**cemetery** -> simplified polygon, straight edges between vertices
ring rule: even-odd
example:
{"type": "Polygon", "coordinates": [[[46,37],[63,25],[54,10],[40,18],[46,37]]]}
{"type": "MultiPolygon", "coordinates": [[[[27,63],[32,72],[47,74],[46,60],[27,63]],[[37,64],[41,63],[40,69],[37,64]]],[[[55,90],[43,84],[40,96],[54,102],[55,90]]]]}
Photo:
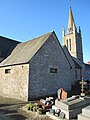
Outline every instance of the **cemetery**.
{"type": "Polygon", "coordinates": [[[44,114],[45,116],[45,114],[52,119],[56,120],[61,119],[63,119],[70,120],[74,118],[80,120],[90,120],[90,96],[85,95],[84,88],[85,90],[85,86],[87,83],[82,79],[83,80],[79,83],[81,86],[81,94],[79,95],[74,95],[70,97],[68,97],[68,92],[67,92],[62,88],[58,89],[57,94],[57,98],[51,97],[46,97],[46,99],[40,99],[37,103],[31,104],[31,103],[27,105],[26,104],[26,108],[27,110],[35,112],[41,115],[44,114]]]}
{"type": "MultiPolygon", "coordinates": [[[[90,113],[89,115],[90,111],[90,96],[85,95],[85,86],[87,83],[86,81],[85,83],[82,77],[82,81],[78,84],[81,84],[81,94],[79,95],[74,95],[70,97],[68,97],[68,93],[63,90],[62,88],[58,90],[58,97],[55,101],[55,105],[52,106],[52,110],[49,110],[51,111],[46,114],[50,117],[50,118],[55,119],[55,117],[61,118],[65,119],[64,118],[69,120],[73,118],[77,118],[78,115],[78,120],[90,120],[90,113]]],[[[89,91],[88,92],[89,94],[89,91]]]]}
{"type": "MultiPolygon", "coordinates": [[[[27,103],[23,103],[19,105],[15,103],[15,105],[10,103],[6,104],[7,102],[6,100],[4,104],[2,102],[1,105],[1,111],[2,113],[3,106],[8,106],[12,107],[9,109],[8,107],[9,116],[10,118],[11,114],[11,113],[16,114],[15,112],[17,112],[19,108],[27,112],[29,112],[33,113],[33,116],[37,114],[38,115],[44,115],[54,120],[64,119],[67,120],[75,119],[76,120],[90,120],[90,64],[84,63],[83,58],[82,35],[80,26],[77,30],[77,28],[74,19],[71,6],[70,7],[67,32],[65,30],[63,26],[62,31],[62,38],[63,44],[61,45],[59,40],[55,32],[53,31],[32,39],[25,42],[21,42],[10,39],[0,36],[0,95],[4,97],[16,99],[28,102],[28,105],[27,103]],[[79,85],[78,87],[75,85],[79,85]],[[55,96],[56,94],[57,92],[57,96],[55,96]],[[81,91],[80,89],[81,86],[81,91]],[[33,101],[30,100],[35,100],[33,101]],[[23,107],[21,106],[24,105],[23,107]]],[[[3,109],[5,109],[3,113],[7,115],[5,112],[6,108],[3,109]]],[[[47,117],[46,120],[48,120],[47,117]]]]}

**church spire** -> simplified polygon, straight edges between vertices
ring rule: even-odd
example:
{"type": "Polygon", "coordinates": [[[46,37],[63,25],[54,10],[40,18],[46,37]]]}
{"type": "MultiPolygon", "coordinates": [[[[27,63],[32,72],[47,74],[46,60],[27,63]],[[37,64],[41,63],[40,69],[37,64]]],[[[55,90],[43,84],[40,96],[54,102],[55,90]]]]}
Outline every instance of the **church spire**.
{"type": "Polygon", "coordinates": [[[67,45],[65,46],[67,47],[69,52],[70,52],[71,56],[75,57],[76,58],[82,62],[83,62],[83,54],[82,45],[82,41],[81,30],[79,26],[79,31],[78,31],[74,21],[72,10],[71,6],[70,8],[68,22],[68,26],[66,34],[64,28],[62,29],[62,33],[63,45],[67,45]]]}
{"type": "Polygon", "coordinates": [[[69,16],[68,21],[68,32],[70,32],[76,30],[76,28],[74,20],[72,10],[70,6],[69,16]]]}

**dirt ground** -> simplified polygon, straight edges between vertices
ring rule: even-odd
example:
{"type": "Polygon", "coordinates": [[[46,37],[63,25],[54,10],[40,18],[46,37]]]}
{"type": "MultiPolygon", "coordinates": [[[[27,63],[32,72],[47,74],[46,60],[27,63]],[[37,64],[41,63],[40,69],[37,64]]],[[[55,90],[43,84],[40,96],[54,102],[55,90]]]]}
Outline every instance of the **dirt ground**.
{"type": "Polygon", "coordinates": [[[53,120],[51,119],[45,115],[37,115],[34,113],[30,112],[26,112],[21,109],[22,107],[26,105],[26,103],[27,103],[29,102],[25,102],[9,98],[1,97],[0,95],[0,120],[53,120]]]}

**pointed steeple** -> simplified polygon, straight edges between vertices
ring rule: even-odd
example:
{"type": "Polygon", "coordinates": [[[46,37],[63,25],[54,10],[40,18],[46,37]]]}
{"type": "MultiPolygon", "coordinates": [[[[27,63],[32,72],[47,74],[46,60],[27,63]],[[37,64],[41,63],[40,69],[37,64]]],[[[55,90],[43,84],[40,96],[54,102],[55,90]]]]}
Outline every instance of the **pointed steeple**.
{"type": "Polygon", "coordinates": [[[68,26],[66,34],[64,28],[62,29],[62,33],[63,45],[65,45],[70,53],[71,55],[72,56],[76,58],[82,62],[83,62],[83,57],[82,42],[82,38],[80,26],[78,31],[77,28],[75,24],[73,15],[71,6],[69,12],[68,25],[68,26]]]}
{"type": "Polygon", "coordinates": [[[68,23],[68,32],[70,32],[76,30],[76,28],[74,20],[72,10],[70,6],[69,16],[68,23]]]}

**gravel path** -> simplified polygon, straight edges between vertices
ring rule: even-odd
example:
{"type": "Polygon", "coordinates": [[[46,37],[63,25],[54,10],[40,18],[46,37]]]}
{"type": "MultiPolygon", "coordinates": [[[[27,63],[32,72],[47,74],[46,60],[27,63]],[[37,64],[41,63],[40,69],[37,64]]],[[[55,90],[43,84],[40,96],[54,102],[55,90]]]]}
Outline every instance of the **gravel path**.
{"type": "MultiPolygon", "coordinates": [[[[0,120],[53,120],[45,115],[38,115],[33,112],[26,112],[20,108],[24,108],[22,107],[24,106],[29,102],[25,102],[9,98],[1,97],[0,95],[0,120]]],[[[75,120],[77,119],[73,119],[71,120],[75,120]]]]}
{"type": "Polygon", "coordinates": [[[1,97],[0,95],[0,120],[53,120],[49,118],[45,115],[37,115],[34,113],[30,112],[26,112],[21,109],[22,107],[26,105],[26,102],[21,101],[13,99],[1,97]]]}

